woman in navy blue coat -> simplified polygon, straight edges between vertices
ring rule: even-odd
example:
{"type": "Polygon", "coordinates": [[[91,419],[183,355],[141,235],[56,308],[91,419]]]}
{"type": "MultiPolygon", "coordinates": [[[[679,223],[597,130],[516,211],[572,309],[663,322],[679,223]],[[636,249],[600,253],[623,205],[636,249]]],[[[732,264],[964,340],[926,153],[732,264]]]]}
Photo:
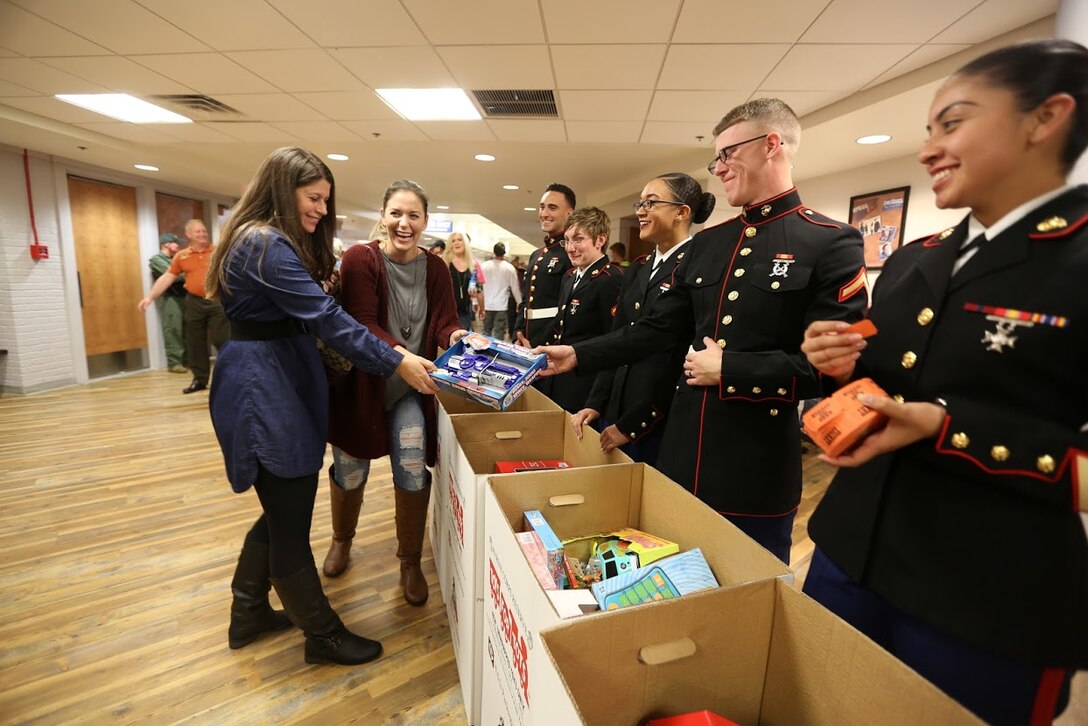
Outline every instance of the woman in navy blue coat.
{"type": "Polygon", "coordinates": [[[220,299],[231,325],[231,340],[219,354],[210,393],[211,415],[233,489],[238,493],[254,486],[264,512],[246,536],[233,581],[229,645],[239,649],[263,633],[297,625],[306,634],[305,661],[359,664],[380,656],[381,644],[349,632],[328,603],[314,564],[309,536],[319,471],[323,465],[328,419],[327,381],[314,338],[319,338],[364,371],[387,376],[397,374],[415,389],[429,394],[438,392],[426,372],[434,367],[429,361],[381,341],[339,307],[318,282],[330,279],[334,269],[332,243],[335,221],[335,192],[332,174],[320,159],[305,149],[290,147],[276,150],[263,162],[235,209],[211,261],[207,283],[208,296],[220,299]],[[271,609],[267,598],[270,586],[275,587],[288,616],[271,609]]]}
{"type": "Polygon", "coordinates": [[[958,225],[893,253],[875,285],[871,317],[879,332],[867,341],[842,331],[844,323],[825,321],[810,324],[802,349],[814,367],[840,383],[868,375],[890,395],[862,400],[890,418],[888,424],[851,453],[826,461],[842,467],[809,524],[817,548],[804,590],[862,630],[989,723],[1049,723],[1058,711],[1072,671],[1088,667],[1088,518],[1088,389],[1084,384],[1088,363],[1088,187],[1067,185],[1068,174],[1088,143],[1088,49],[1070,41],[1048,40],[1007,47],[984,55],[953,74],[938,91],[929,115],[929,135],[918,158],[930,174],[937,207],[971,210],[958,225]]]}

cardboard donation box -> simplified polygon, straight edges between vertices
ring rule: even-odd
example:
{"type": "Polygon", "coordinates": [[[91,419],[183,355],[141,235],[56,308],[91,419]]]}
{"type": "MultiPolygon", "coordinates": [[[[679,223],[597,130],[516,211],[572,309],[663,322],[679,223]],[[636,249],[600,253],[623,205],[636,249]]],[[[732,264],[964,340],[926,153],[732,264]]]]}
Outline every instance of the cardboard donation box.
{"type": "Polygon", "coordinates": [[[707,591],[665,603],[625,609],[602,616],[574,620],[543,632],[540,638],[550,662],[558,671],[563,689],[546,697],[551,723],[596,726],[633,726],[651,720],[705,709],[741,724],[823,725],[860,724],[902,725],[929,724],[981,724],[973,715],[854,628],[782,580],[770,580],[707,591]]]}
{"type": "MultiPolygon", "coordinates": [[[[602,453],[598,434],[587,427],[582,441],[575,437],[567,412],[558,410],[493,413],[489,415],[457,415],[449,417],[449,433],[441,440],[441,478],[433,484],[442,489],[439,496],[443,519],[439,524],[438,556],[439,582],[449,618],[451,635],[468,719],[473,724],[479,723],[480,673],[484,656],[481,629],[487,573],[484,547],[484,490],[497,462],[543,459],[562,459],[570,464],[568,471],[605,464],[631,462],[620,450],[602,453]]],[[[534,473],[505,474],[515,482],[534,473]]]]}
{"type": "MultiPolygon", "coordinates": [[[[624,464],[599,467],[492,476],[487,490],[485,508],[486,587],[482,635],[484,650],[481,720],[473,723],[515,725],[569,723],[557,715],[555,703],[569,700],[556,667],[542,647],[540,631],[567,621],[610,621],[649,608],[664,618],[683,617],[675,606],[720,590],[714,589],[649,604],[598,613],[591,590],[544,590],[525,556],[515,533],[525,530],[524,511],[540,510],[561,540],[589,533],[633,528],[679,544],[681,553],[699,548],[721,586],[793,576],[780,561],[691,494],[654,469],[643,464],[624,464]]],[[[591,673],[609,669],[608,641],[583,641],[583,653],[593,664],[584,684],[591,689],[601,684],[591,673]]],[[[638,683],[611,686],[610,696],[616,699],[637,698],[638,683]]],[[[707,620],[725,617],[728,611],[704,612],[698,621],[684,621],[695,628],[707,620]]],[[[637,634],[612,633],[619,642],[637,634]]],[[[698,710],[694,707],[676,713],[698,710]]]]}
{"type": "MultiPolygon", "coordinates": [[[[428,518],[428,536],[431,543],[436,568],[440,578],[443,571],[442,559],[446,549],[442,544],[447,541],[446,533],[442,529],[442,524],[449,521],[446,510],[449,504],[448,493],[445,488],[436,483],[448,481],[448,475],[443,472],[443,448],[454,446],[451,416],[483,414],[497,415],[492,408],[452,393],[443,391],[435,396],[438,403],[436,432],[438,449],[434,474],[430,514],[428,518]]],[[[532,411],[558,411],[562,410],[557,404],[534,388],[529,388],[508,408],[507,412],[532,411]]]]}

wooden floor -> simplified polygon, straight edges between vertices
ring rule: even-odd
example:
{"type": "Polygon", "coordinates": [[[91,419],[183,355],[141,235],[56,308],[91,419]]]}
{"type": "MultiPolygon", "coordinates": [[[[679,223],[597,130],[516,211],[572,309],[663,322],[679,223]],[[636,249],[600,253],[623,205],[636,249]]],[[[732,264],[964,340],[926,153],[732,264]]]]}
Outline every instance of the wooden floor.
{"type": "MultiPolygon", "coordinates": [[[[32,396],[0,398],[0,696],[0,721],[7,723],[271,723],[464,724],[465,719],[445,614],[428,546],[423,564],[434,594],[423,609],[405,605],[398,588],[391,484],[387,459],[374,466],[355,543],[353,566],[343,578],[325,581],[329,599],[351,629],[382,641],[386,654],[373,664],[357,667],[313,666],[303,663],[301,633],[290,629],[233,652],[226,645],[231,574],[243,535],[260,512],[254,494],[231,494],[207,413],[207,392],[181,396],[188,377],[155,371],[32,396]]],[[[795,527],[793,556],[800,583],[807,569],[813,546],[807,535],[807,519],[826,487],[830,468],[806,456],[804,498],[795,527]]],[[[315,511],[312,545],[319,562],[330,540],[327,486],[322,481],[315,511]]],[[[1063,724],[1088,723],[1088,709],[1065,716],[1063,724]]],[[[1088,696],[1077,694],[1083,710],[1088,708],[1088,696]]]]}

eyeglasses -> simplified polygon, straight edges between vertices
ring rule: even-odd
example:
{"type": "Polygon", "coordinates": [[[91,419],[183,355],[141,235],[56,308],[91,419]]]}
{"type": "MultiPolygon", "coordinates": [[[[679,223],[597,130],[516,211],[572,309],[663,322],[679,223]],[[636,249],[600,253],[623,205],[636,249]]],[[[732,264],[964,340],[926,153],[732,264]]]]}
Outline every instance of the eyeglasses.
{"type": "Polygon", "coordinates": [[[765,134],[736,143],[722,148],[708,165],[707,168],[711,174],[715,174],[716,165],[719,161],[723,164],[727,164],[740,146],[766,138],[770,134],[765,134]]]}
{"type": "Polygon", "coordinates": [[[684,206],[684,202],[656,199],[649,199],[636,202],[632,205],[632,209],[637,213],[641,210],[645,209],[648,212],[652,210],[656,204],[668,204],[680,206],[684,206]]]}

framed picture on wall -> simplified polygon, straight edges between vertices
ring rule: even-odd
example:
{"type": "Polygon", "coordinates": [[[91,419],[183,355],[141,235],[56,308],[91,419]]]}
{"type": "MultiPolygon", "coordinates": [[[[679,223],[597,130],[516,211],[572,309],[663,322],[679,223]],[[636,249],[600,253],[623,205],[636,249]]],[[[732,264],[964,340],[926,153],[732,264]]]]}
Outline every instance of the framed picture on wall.
{"type": "Polygon", "coordinates": [[[867,193],[851,197],[849,205],[849,223],[860,231],[864,239],[864,254],[866,267],[871,270],[881,268],[887,258],[902,244],[910,187],[908,186],[867,193]]]}

